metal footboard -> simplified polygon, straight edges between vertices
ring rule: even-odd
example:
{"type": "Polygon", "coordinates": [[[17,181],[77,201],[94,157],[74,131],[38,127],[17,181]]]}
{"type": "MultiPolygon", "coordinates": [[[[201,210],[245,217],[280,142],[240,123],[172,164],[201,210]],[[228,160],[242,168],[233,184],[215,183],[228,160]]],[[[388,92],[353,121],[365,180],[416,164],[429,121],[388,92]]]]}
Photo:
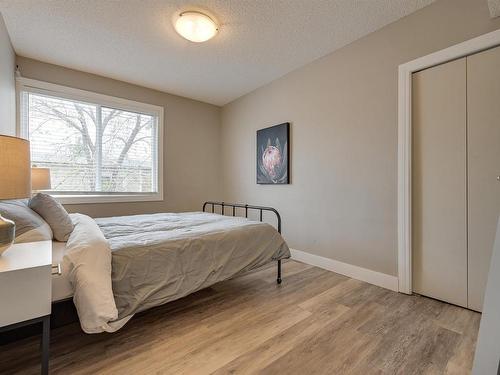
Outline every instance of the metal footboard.
{"type": "MultiPolygon", "coordinates": [[[[248,217],[249,210],[254,210],[259,211],[259,219],[262,223],[263,219],[263,212],[266,211],[271,212],[275,214],[277,219],[277,230],[281,235],[281,217],[278,211],[271,207],[250,205],[246,204],[239,204],[222,202],[208,201],[203,204],[203,212],[207,212],[206,210],[207,206],[211,207],[211,212],[216,214],[216,207],[220,207],[220,214],[225,215],[226,213],[226,208],[230,209],[231,216],[237,216],[237,209],[243,209],[247,219],[248,217]]],[[[282,281],[281,276],[281,260],[277,260],[277,283],[281,284],[282,281]]]]}

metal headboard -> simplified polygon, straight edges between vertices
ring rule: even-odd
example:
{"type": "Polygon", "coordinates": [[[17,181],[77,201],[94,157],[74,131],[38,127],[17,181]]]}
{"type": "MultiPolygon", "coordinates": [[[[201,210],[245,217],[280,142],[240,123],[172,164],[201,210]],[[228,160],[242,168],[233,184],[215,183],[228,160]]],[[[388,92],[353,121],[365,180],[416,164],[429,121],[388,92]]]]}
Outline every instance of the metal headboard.
{"type": "Polygon", "coordinates": [[[229,203],[223,202],[208,201],[203,204],[203,212],[207,212],[206,211],[207,204],[211,206],[211,212],[215,214],[215,207],[221,207],[221,214],[225,216],[225,208],[227,207],[232,208],[232,216],[236,216],[236,209],[240,208],[245,210],[245,217],[248,218],[248,210],[255,210],[260,211],[259,219],[262,223],[263,219],[263,211],[267,211],[272,212],[276,215],[277,221],[277,230],[281,235],[281,217],[278,211],[274,207],[259,206],[244,204],[229,203]]]}

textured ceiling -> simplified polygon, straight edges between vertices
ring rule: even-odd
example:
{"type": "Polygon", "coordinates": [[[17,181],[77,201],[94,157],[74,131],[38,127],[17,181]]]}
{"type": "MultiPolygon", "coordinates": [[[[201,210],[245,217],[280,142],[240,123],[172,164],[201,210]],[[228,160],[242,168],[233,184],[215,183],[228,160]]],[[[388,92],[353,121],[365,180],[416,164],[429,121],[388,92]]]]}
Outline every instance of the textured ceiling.
{"type": "Polygon", "coordinates": [[[56,0],[0,0],[0,7],[15,50],[18,55],[101,75],[218,105],[223,105],[283,75],[425,6],[434,0],[195,0],[196,7],[191,7],[192,2],[180,0],[88,0],[81,1],[56,0]],[[172,25],[172,17],[177,12],[190,9],[206,9],[221,22],[220,32],[214,39],[202,44],[191,43],[178,36],[172,25]]]}

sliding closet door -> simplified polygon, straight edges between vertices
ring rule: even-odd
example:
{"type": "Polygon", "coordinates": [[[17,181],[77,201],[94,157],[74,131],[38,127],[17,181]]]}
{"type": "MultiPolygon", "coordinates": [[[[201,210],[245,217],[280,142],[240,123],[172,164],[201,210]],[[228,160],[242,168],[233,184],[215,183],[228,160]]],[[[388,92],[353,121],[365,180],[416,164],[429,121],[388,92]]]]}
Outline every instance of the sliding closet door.
{"type": "Polygon", "coordinates": [[[463,58],[413,74],[412,109],[413,146],[412,175],[412,220],[413,288],[414,292],[462,306],[467,306],[467,259],[466,178],[466,59],[463,58]]]}
{"type": "Polygon", "coordinates": [[[500,210],[500,183],[497,179],[500,174],[500,48],[493,49],[467,57],[468,142],[468,256],[469,268],[468,277],[469,281],[468,300],[468,307],[481,312],[498,217],[500,210]]]}

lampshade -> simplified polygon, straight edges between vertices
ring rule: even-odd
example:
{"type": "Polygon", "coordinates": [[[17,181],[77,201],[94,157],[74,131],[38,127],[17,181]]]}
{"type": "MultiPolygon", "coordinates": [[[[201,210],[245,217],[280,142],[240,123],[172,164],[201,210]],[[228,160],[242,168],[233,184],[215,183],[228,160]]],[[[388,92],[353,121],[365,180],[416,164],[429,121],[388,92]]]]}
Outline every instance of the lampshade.
{"type": "Polygon", "coordinates": [[[30,148],[29,141],[19,138],[4,135],[0,135],[0,199],[14,199],[31,197],[31,177],[30,148]]]}
{"type": "Polygon", "coordinates": [[[31,182],[32,190],[51,190],[50,168],[35,167],[31,167],[31,182]]]}

